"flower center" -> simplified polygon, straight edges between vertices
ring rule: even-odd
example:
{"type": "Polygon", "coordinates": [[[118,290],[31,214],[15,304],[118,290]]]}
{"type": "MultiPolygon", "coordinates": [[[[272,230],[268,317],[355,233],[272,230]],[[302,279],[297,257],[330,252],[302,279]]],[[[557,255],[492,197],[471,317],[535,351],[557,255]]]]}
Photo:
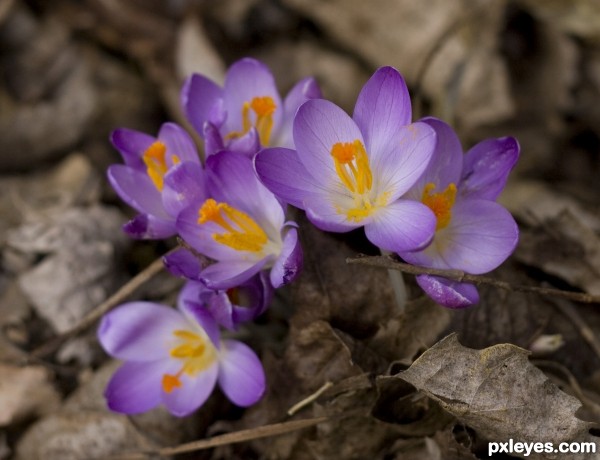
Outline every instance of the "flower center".
{"type": "Polygon", "coordinates": [[[198,224],[203,224],[210,222],[214,222],[226,231],[222,233],[215,233],[211,236],[219,243],[228,246],[239,251],[244,251],[259,252],[263,250],[268,241],[268,237],[262,228],[249,216],[243,212],[225,203],[218,203],[213,199],[207,199],[203,204],[199,210],[198,224]]]}
{"type": "Polygon", "coordinates": [[[254,97],[251,101],[243,103],[242,110],[242,131],[235,131],[228,134],[225,139],[234,139],[244,135],[254,126],[258,133],[260,140],[262,146],[268,146],[273,126],[273,114],[277,107],[273,99],[268,96],[254,97]],[[254,124],[252,124],[250,111],[254,111],[255,117],[254,124]]]}
{"type": "Polygon", "coordinates": [[[193,377],[208,367],[216,360],[216,353],[213,345],[209,343],[202,337],[196,333],[188,330],[176,330],[172,333],[180,342],[170,350],[170,357],[184,361],[181,369],[175,374],[163,374],[162,387],[166,393],[170,393],[176,388],[182,388],[181,377],[184,373],[193,377]]]}
{"type": "Polygon", "coordinates": [[[452,214],[452,208],[455,202],[457,190],[455,183],[450,183],[446,189],[439,193],[432,193],[436,186],[434,183],[427,183],[424,189],[422,197],[422,203],[429,207],[433,212],[437,220],[436,231],[447,227],[451,220],[452,214]]]}
{"type": "Polygon", "coordinates": [[[348,210],[338,212],[346,214],[348,219],[355,222],[359,222],[370,215],[378,207],[383,206],[387,203],[388,193],[381,194],[373,203],[370,194],[373,183],[373,179],[368,157],[363,143],[358,139],[352,142],[340,142],[333,145],[330,153],[333,158],[336,172],[342,183],[351,194],[354,200],[354,206],[348,210]]]}
{"type": "MultiPolygon", "coordinates": [[[[166,154],[167,149],[164,143],[156,141],[150,145],[142,155],[142,160],[146,166],[148,175],[158,190],[162,191],[164,184],[164,176],[168,170],[166,154]]],[[[172,163],[176,164],[180,162],[178,155],[172,155],[172,163]]]]}

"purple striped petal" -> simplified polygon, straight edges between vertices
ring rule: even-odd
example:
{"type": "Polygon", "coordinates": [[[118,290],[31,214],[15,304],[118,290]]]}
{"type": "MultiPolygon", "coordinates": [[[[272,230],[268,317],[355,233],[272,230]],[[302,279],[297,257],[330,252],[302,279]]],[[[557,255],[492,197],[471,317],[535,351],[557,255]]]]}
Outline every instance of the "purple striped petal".
{"type": "Polygon", "coordinates": [[[161,194],[147,175],[128,166],[122,165],[111,165],[108,169],[108,179],[114,189],[121,199],[139,212],[153,215],[166,220],[170,218],[163,207],[161,194]]]}
{"type": "Polygon", "coordinates": [[[193,204],[203,202],[207,197],[205,176],[202,167],[199,163],[185,162],[173,166],[164,177],[164,186],[162,194],[162,198],[163,206],[167,213],[175,219],[181,211],[193,204]]]}
{"type": "Polygon", "coordinates": [[[520,149],[517,140],[511,137],[506,137],[495,139],[490,139],[480,142],[471,149],[465,155],[461,186],[461,194],[466,197],[491,200],[495,200],[504,188],[508,175],[518,160],[520,149]]]}
{"type": "Polygon", "coordinates": [[[219,130],[216,126],[209,122],[205,122],[203,129],[204,144],[205,156],[207,157],[220,151],[224,149],[223,139],[219,130]]]}
{"type": "Polygon", "coordinates": [[[278,93],[273,76],[268,68],[260,62],[251,58],[244,58],[234,63],[228,70],[225,78],[224,93],[225,109],[227,113],[227,126],[230,131],[242,131],[242,110],[244,103],[251,102],[254,97],[271,97],[276,105],[276,109],[273,115],[273,131],[277,130],[281,123],[283,112],[282,102],[278,93]]]}
{"type": "Polygon", "coordinates": [[[223,120],[223,116],[219,116],[219,106],[222,106],[223,90],[216,84],[207,78],[199,74],[195,74],[187,79],[182,89],[181,96],[182,106],[188,119],[198,133],[202,135],[204,123],[208,121],[219,127],[223,120]]]}
{"type": "Polygon", "coordinates": [[[162,125],[157,138],[167,146],[167,163],[171,167],[173,163],[172,155],[176,155],[182,163],[185,162],[190,162],[200,164],[199,156],[195,145],[192,139],[185,130],[175,123],[169,122],[162,125]]]}
{"type": "Polygon", "coordinates": [[[398,252],[419,249],[430,243],[436,224],[436,218],[429,208],[418,202],[410,200],[397,200],[389,205],[376,211],[370,223],[365,225],[365,232],[367,237],[373,244],[386,251],[398,252]]]}
{"type": "Polygon", "coordinates": [[[419,275],[415,278],[419,285],[433,300],[442,305],[449,308],[456,309],[465,308],[470,306],[479,302],[479,295],[475,286],[468,283],[460,283],[440,277],[427,275],[419,275]]]}
{"type": "Polygon", "coordinates": [[[386,149],[389,141],[400,127],[410,125],[412,116],[410,96],[405,81],[399,72],[391,67],[383,67],[378,69],[363,87],[358,97],[354,111],[353,118],[363,134],[366,148],[373,158],[386,149]]]}
{"type": "Polygon", "coordinates": [[[201,279],[210,289],[230,289],[246,281],[263,269],[269,260],[269,258],[265,258],[258,261],[234,260],[219,261],[209,266],[201,272],[201,279]]]}
{"type": "Polygon", "coordinates": [[[333,145],[337,143],[346,143],[358,140],[364,144],[363,137],[355,123],[342,109],[327,100],[319,99],[313,99],[304,103],[298,110],[294,122],[293,132],[295,144],[299,158],[308,172],[319,183],[330,190],[345,193],[346,190],[336,172],[331,152],[333,145]]]}
{"type": "Polygon", "coordinates": [[[348,220],[346,214],[339,211],[339,207],[333,200],[330,195],[322,194],[314,194],[310,199],[305,201],[303,205],[308,219],[318,228],[325,231],[336,232],[347,232],[355,229],[361,227],[364,223],[357,223],[348,220]]]}
{"type": "Polygon", "coordinates": [[[434,151],[427,167],[422,175],[406,196],[418,200],[422,200],[422,195],[426,184],[431,183],[435,184],[437,190],[445,190],[450,183],[459,184],[463,163],[463,151],[459,138],[451,127],[443,121],[432,117],[428,117],[421,120],[433,129],[436,134],[436,143],[434,151]]]}
{"type": "Polygon", "coordinates": [[[128,414],[138,414],[154,408],[161,403],[161,380],[164,373],[168,372],[169,359],[147,362],[126,362],[115,372],[109,382],[104,393],[109,408],[113,411],[128,414]]]}
{"type": "Polygon", "coordinates": [[[124,304],[108,313],[104,316],[98,330],[98,338],[102,346],[108,354],[119,359],[133,361],[150,361],[168,357],[169,342],[173,340],[173,330],[189,328],[189,324],[181,314],[175,310],[162,305],[149,302],[136,301],[124,304]]]}
{"type": "Polygon", "coordinates": [[[124,128],[120,128],[113,131],[111,134],[110,140],[112,144],[121,154],[126,165],[140,171],[145,171],[146,168],[141,158],[143,154],[147,149],[156,139],[150,135],[134,130],[124,128]]]}
{"type": "Polygon", "coordinates": [[[182,384],[181,388],[175,388],[170,393],[162,392],[162,400],[171,414],[180,417],[187,416],[202,406],[211,394],[216,383],[219,371],[219,367],[216,362],[214,364],[195,375],[191,376],[184,372],[180,379],[182,384]]]}
{"type": "Polygon", "coordinates": [[[293,135],[293,121],[299,107],[305,102],[310,99],[317,99],[322,97],[321,91],[315,79],[310,76],[299,81],[289,92],[284,101],[284,113],[283,120],[275,141],[270,144],[287,148],[294,148],[293,135]]]}
{"type": "Polygon", "coordinates": [[[406,261],[413,264],[436,268],[449,269],[458,269],[473,274],[486,273],[500,265],[513,251],[518,241],[518,228],[511,214],[500,205],[494,202],[485,200],[463,200],[455,204],[452,210],[452,219],[446,228],[437,231],[432,244],[422,251],[400,254],[406,261]]]}
{"type": "Polygon", "coordinates": [[[218,349],[220,346],[220,333],[218,325],[211,313],[201,304],[196,300],[187,299],[178,302],[179,309],[189,318],[199,324],[203,330],[204,330],[211,341],[214,347],[218,349]]]}
{"type": "Polygon", "coordinates": [[[256,354],[247,346],[240,342],[232,340],[224,340],[221,352],[219,375],[218,381],[221,388],[227,397],[235,404],[242,407],[247,407],[257,402],[264,394],[266,387],[266,379],[262,365],[256,354]]]}
{"type": "Polygon", "coordinates": [[[281,227],[284,222],[284,210],[277,199],[259,180],[254,171],[252,160],[248,157],[238,153],[224,151],[208,158],[206,165],[208,189],[212,196],[218,201],[225,202],[250,216],[273,240],[277,240],[281,227]]]}
{"type": "Polygon", "coordinates": [[[377,189],[380,193],[385,192],[389,193],[389,202],[394,201],[403,195],[416,183],[428,166],[435,147],[436,139],[435,133],[431,127],[424,123],[417,122],[411,125],[399,127],[386,146],[382,146],[383,150],[377,155],[371,156],[371,166],[377,189]]]}
{"type": "Polygon", "coordinates": [[[227,143],[227,150],[243,154],[250,157],[256,153],[260,148],[260,140],[257,132],[255,128],[251,128],[248,132],[240,137],[232,139],[227,143]]]}
{"type": "Polygon", "coordinates": [[[323,191],[323,186],[316,182],[314,178],[310,175],[298,158],[297,151],[283,148],[270,148],[261,150],[254,158],[254,165],[259,178],[266,187],[279,198],[288,203],[299,208],[304,209],[304,201],[311,201],[315,191],[319,190],[323,191]]]}
{"type": "Polygon", "coordinates": [[[270,277],[271,283],[274,288],[278,288],[295,280],[301,272],[303,264],[303,254],[301,245],[298,236],[297,228],[292,227],[288,229],[283,241],[283,247],[280,255],[271,269],[270,277]]]}
{"type": "Polygon", "coordinates": [[[197,280],[203,267],[199,258],[190,251],[181,247],[180,249],[174,252],[170,253],[163,257],[163,262],[167,270],[174,276],[187,278],[193,280],[197,280]]]}
{"type": "Polygon", "coordinates": [[[175,224],[173,220],[169,220],[161,219],[151,215],[145,214],[139,214],[122,226],[123,230],[129,237],[136,239],[149,239],[153,240],[169,238],[177,233],[175,224]]]}

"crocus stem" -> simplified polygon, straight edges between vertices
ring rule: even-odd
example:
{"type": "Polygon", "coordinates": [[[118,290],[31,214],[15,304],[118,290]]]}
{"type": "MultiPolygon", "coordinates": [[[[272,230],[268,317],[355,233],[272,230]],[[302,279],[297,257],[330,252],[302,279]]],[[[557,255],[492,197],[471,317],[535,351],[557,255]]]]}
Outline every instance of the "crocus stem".
{"type": "MultiPolygon", "coordinates": [[[[388,269],[389,278],[394,292],[394,294],[399,311],[399,313],[404,313],[407,301],[407,292],[405,283],[403,277],[402,272],[392,269],[388,269]]],[[[381,250],[382,256],[390,256],[392,253],[388,251],[381,250]]]]}

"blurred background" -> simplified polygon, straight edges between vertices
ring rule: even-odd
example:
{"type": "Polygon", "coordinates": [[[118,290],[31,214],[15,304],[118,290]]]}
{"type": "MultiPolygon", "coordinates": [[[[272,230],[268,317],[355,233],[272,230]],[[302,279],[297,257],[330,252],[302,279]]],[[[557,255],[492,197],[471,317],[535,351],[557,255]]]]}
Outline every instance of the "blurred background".
{"type": "MultiPolygon", "coordinates": [[[[71,0],[0,0],[0,329],[0,458],[39,459],[99,458],[126,448],[172,444],[194,438],[212,423],[214,433],[228,430],[227,422],[213,423],[223,417],[234,420],[241,413],[209,409],[193,420],[175,421],[161,411],[132,421],[105,413],[101,391],[115,363],[101,374],[97,370],[105,360],[92,332],[69,342],[60,349],[53,364],[29,362],[24,366],[25,351],[76,325],[83,316],[167,249],[165,243],[127,241],[119,228],[134,213],[121,203],[105,181],[106,167],[121,160],[109,142],[110,131],[121,126],[155,134],[162,122],[173,120],[189,128],[179,106],[179,91],[184,78],[197,71],[221,83],[227,66],[244,55],[261,59],[271,68],[283,95],[301,78],[315,75],[325,96],[351,113],[359,90],[378,66],[393,65],[405,76],[413,97],[414,119],[432,114],[454,125],[466,149],[486,137],[512,135],[521,143],[521,158],[501,201],[514,213],[521,227],[521,243],[501,277],[531,284],[544,284],[600,295],[600,8],[599,0],[71,0]],[[90,426],[93,442],[79,432],[90,426]]],[[[477,348],[505,341],[528,347],[542,333],[561,333],[564,345],[550,358],[566,367],[598,401],[600,350],[581,337],[580,327],[564,321],[565,312],[546,303],[503,296],[490,292],[489,309],[455,314],[444,326],[463,331],[462,342],[477,348]],[[506,314],[507,302],[515,307],[506,314]]],[[[158,281],[138,289],[137,298],[173,299],[181,282],[161,274],[158,281]]],[[[275,449],[220,452],[215,458],[286,458],[282,445],[275,449]]],[[[600,328],[597,306],[578,309],[594,335],[600,328]]],[[[247,426],[274,421],[264,413],[247,420],[247,426]]]]}

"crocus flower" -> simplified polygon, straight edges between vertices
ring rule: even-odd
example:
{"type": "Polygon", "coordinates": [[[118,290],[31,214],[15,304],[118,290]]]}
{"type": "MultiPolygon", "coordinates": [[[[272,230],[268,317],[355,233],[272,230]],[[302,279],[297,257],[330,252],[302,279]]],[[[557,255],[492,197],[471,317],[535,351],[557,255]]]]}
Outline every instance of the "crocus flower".
{"type": "Polygon", "coordinates": [[[398,71],[390,67],[383,67],[376,71],[360,92],[352,118],[331,102],[323,100],[309,100],[299,108],[294,123],[293,132],[296,151],[282,148],[265,149],[256,154],[255,165],[258,175],[266,186],[281,199],[306,211],[308,219],[319,228],[326,231],[343,232],[364,226],[367,238],[382,249],[395,252],[423,248],[431,239],[435,226],[435,216],[428,207],[417,201],[402,198],[426,168],[435,146],[435,132],[425,123],[411,123],[411,104],[406,84],[398,71]]]}
{"type": "Polygon", "coordinates": [[[293,147],[291,128],[294,115],[297,109],[305,100],[321,97],[320,89],[313,78],[306,78],[297,83],[283,101],[278,93],[273,76],[265,65],[253,58],[244,58],[234,63],[227,72],[223,88],[202,75],[194,74],[186,82],[182,91],[182,104],[189,120],[205,141],[206,156],[225,149],[253,155],[262,146],[276,146],[293,147]]]}
{"type": "Polygon", "coordinates": [[[142,413],[162,404],[175,416],[185,416],[198,409],[209,397],[217,382],[227,397],[237,405],[245,407],[253,404],[261,398],[265,389],[265,375],[258,357],[248,346],[236,340],[221,340],[218,328],[214,320],[206,310],[187,305],[180,311],[159,304],[148,302],[131,302],[123,305],[105,315],[98,330],[99,341],[108,354],[125,362],[113,375],[105,391],[105,395],[109,408],[114,411],[129,414],[142,413]]]}
{"type": "MultiPolygon", "coordinates": [[[[434,117],[422,120],[437,132],[437,145],[430,164],[423,175],[406,195],[411,198],[421,201],[433,211],[436,217],[436,231],[431,244],[423,250],[410,252],[400,252],[401,257],[412,264],[441,269],[456,269],[472,274],[481,274],[495,269],[513,252],[518,240],[518,227],[509,212],[495,201],[505,185],[509,173],[517,161],[520,147],[514,138],[508,137],[486,140],[476,145],[464,155],[458,138],[450,126],[434,117]]],[[[437,277],[424,275],[417,277],[418,283],[430,296],[443,305],[455,308],[467,306],[477,302],[479,298],[475,286],[467,283],[460,283],[437,277]]]]}
{"type": "Polygon", "coordinates": [[[195,251],[216,261],[200,272],[199,280],[212,289],[227,289],[234,288],[263,270],[270,269],[270,283],[276,288],[295,279],[299,273],[302,263],[302,253],[295,222],[285,222],[284,209],[275,196],[261,184],[255,174],[249,157],[239,153],[223,151],[208,157],[206,164],[206,179],[208,198],[182,211],[177,222],[177,228],[180,235],[195,251]]]}
{"type": "Polygon", "coordinates": [[[122,154],[125,165],[111,165],[108,169],[108,178],[115,191],[124,201],[140,213],[123,227],[125,232],[135,238],[158,239],[169,237],[176,233],[175,224],[177,213],[204,194],[204,182],[202,169],[196,148],[191,138],[182,128],[173,123],[164,123],[156,137],[129,129],[118,129],[113,132],[111,138],[112,144],[122,154]]]}
{"type": "Polygon", "coordinates": [[[207,288],[203,283],[190,280],[185,284],[180,293],[178,302],[182,307],[187,304],[199,308],[206,308],[220,325],[231,330],[235,330],[241,324],[252,320],[265,312],[269,305],[273,294],[273,289],[266,273],[264,271],[235,287],[225,290],[215,290],[207,288]]]}

